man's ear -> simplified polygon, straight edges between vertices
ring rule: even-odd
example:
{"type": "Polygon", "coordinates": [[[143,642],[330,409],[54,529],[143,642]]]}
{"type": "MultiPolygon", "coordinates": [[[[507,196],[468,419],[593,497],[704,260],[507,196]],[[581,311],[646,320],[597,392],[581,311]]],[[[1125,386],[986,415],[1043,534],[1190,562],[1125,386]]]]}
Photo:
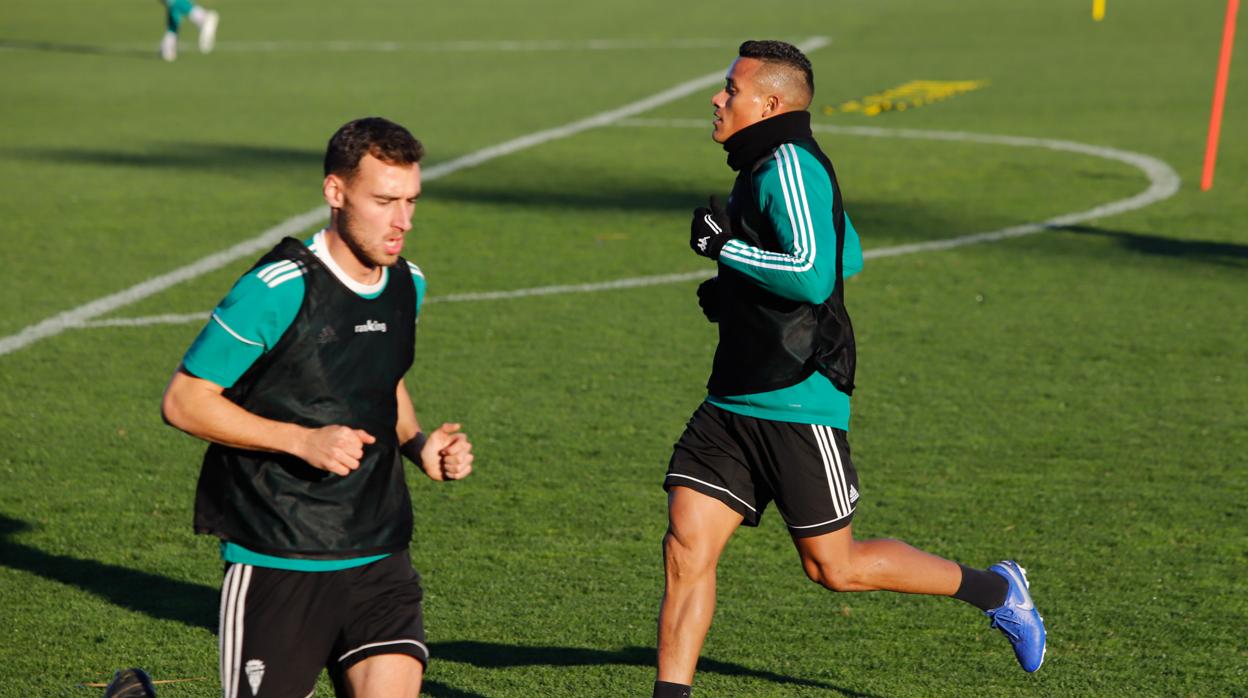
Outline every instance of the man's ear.
{"type": "Polygon", "coordinates": [[[763,117],[768,117],[773,116],[781,111],[782,103],[780,97],[774,94],[772,95],[767,95],[764,101],[764,108],[762,114],[763,117]]]}
{"type": "Polygon", "coordinates": [[[325,177],[323,184],[323,195],[326,202],[333,209],[342,208],[345,202],[345,182],[339,175],[331,173],[325,177]]]}

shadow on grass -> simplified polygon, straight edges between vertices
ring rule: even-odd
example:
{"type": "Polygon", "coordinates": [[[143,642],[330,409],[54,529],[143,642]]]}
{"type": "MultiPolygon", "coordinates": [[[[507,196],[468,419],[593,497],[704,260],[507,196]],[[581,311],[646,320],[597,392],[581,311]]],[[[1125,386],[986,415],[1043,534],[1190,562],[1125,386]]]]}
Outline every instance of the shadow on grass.
{"type": "Polygon", "coordinates": [[[1236,267],[1248,267],[1248,245],[1229,243],[1180,239],[1079,225],[1053,226],[1054,231],[1067,232],[1085,235],[1094,235],[1113,239],[1123,248],[1133,252],[1154,255],[1158,255],[1236,267]]]}
{"type": "Polygon", "coordinates": [[[76,165],[93,165],[188,171],[270,168],[287,168],[300,172],[319,172],[324,152],[308,149],[238,144],[203,143],[166,143],[162,144],[148,144],[142,149],[14,148],[9,151],[12,156],[32,161],[61,163],[76,165]]]}
{"type": "MultiPolygon", "coordinates": [[[[161,620],[170,620],[216,632],[219,589],[87,559],[47,553],[11,540],[12,535],[31,529],[26,522],[0,514],[0,566],[22,571],[83,590],[114,605],[161,620]]],[[[613,651],[583,648],[518,646],[470,641],[456,641],[433,644],[432,653],[435,658],[459,662],[482,668],[546,665],[555,666],[582,666],[607,665],[654,666],[654,648],[628,647],[613,651]]],[[[871,695],[820,681],[792,677],[707,658],[699,660],[699,671],[755,678],[786,685],[834,690],[850,696],[867,698],[871,695]]],[[[437,698],[474,698],[478,695],[431,680],[425,682],[422,693],[437,698]]]]}
{"type": "Polygon", "coordinates": [[[425,679],[422,683],[420,693],[421,696],[428,696],[432,698],[485,698],[482,694],[455,688],[436,681],[425,679]]]}
{"type": "MultiPolygon", "coordinates": [[[[26,572],[57,582],[78,588],[119,607],[144,614],[158,620],[171,620],[216,633],[219,589],[91,560],[52,554],[9,540],[12,535],[31,529],[25,522],[0,514],[0,566],[26,572]]],[[[479,694],[468,692],[434,681],[425,681],[421,694],[441,698],[480,698],[479,694]]]]}
{"type": "Polygon", "coordinates": [[[117,47],[83,44],[77,44],[49,41],[0,38],[0,50],[34,51],[86,55],[106,55],[157,60],[158,56],[155,41],[150,50],[146,49],[117,47]]]}
{"type": "MultiPolygon", "coordinates": [[[[522,646],[470,641],[455,641],[432,644],[430,653],[434,658],[459,662],[482,668],[518,667],[539,665],[563,667],[573,666],[622,665],[652,667],[655,661],[655,649],[635,646],[612,651],[572,647],[522,646]]],[[[748,677],[791,686],[832,690],[859,698],[872,698],[872,694],[863,693],[822,681],[792,677],[768,671],[753,669],[737,664],[702,657],[698,663],[698,671],[733,676],[748,677]]]]}
{"type": "Polygon", "coordinates": [[[11,535],[31,528],[24,522],[0,514],[0,565],[29,573],[83,590],[122,608],[139,612],[157,619],[170,620],[216,632],[218,590],[203,585],[175,580],[166,577],[93,560],[48,553],[10,540],[11,535]]]}

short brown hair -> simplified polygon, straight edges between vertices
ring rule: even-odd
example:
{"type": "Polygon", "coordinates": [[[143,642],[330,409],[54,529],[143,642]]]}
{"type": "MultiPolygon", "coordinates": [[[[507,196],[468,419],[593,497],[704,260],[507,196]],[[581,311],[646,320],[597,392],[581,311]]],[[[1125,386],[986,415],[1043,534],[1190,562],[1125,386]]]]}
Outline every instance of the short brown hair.
{"type": "Polygon", "coordinates": [[[380,117],[367,117],[350,121],[338,129],[329,141],[324,160],[324,175],[335,174],[349,179],[356,171],[363,156],[368,154],[387,163],[403,165],[418,163],[424,155],[424,147],[407,129],[396,123],[380,117]]]}

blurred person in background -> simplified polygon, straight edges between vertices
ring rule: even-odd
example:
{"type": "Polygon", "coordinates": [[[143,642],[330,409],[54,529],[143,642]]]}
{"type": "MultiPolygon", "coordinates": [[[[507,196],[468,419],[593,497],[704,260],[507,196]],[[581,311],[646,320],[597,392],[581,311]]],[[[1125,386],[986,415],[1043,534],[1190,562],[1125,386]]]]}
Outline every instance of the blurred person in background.
{"type": "Polygon", "coordinates": [[[205,9],[189,0],[159,0],[166,10],[166,31],[160,43],[160,57],[166,61],[173,61],[177,58],[178,42],[178,33],[184,19],[188,19],[199,28],[198,43],[201,53],[209,53],[214,49],[216,33],[219,21],[219,12],[205,9]]]}

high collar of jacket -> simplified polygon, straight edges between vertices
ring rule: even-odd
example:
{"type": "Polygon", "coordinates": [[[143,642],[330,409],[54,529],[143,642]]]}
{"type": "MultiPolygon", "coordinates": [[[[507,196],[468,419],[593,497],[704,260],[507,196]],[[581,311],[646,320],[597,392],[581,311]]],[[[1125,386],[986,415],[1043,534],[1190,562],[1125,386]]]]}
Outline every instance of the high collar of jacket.
{"type": "Polygon", "coordinates": [[[764,119],[738,131],[723,143],[723,149],[728,152],[727,164],[735,171],[751,166],[781,143],[792,140],[812,137],[809,111],[792,111],[764,119]]]}

